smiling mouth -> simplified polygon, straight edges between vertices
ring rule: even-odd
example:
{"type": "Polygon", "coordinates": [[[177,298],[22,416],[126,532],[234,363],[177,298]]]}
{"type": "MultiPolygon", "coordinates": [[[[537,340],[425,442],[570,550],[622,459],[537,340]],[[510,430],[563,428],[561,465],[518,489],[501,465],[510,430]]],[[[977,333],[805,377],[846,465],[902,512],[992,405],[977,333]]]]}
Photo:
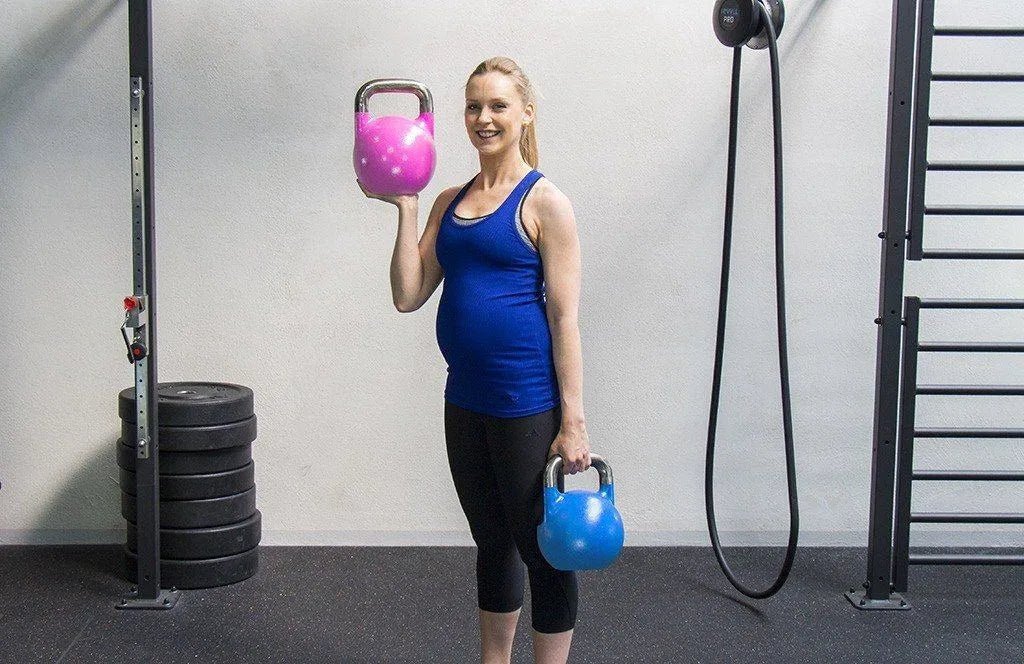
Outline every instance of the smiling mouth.
{"type": "Polygon", "coordinates": [[[501,133],[500,131],[477,131],[476,133],[478,137],[484,140],[490,139],[495,137],[501,133]]]}

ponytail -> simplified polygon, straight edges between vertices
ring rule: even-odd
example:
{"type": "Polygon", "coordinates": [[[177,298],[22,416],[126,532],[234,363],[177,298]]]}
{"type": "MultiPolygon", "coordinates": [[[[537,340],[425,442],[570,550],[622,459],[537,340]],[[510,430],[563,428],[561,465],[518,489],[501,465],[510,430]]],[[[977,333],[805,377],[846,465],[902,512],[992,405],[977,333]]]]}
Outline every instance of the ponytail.
{"type": "Polygon", "coordinates": [[[523,158],[532,168],[537,169],[539,158],[536,138],[535,121],[524,127],[520,143],[520,150],[523,158]]]}

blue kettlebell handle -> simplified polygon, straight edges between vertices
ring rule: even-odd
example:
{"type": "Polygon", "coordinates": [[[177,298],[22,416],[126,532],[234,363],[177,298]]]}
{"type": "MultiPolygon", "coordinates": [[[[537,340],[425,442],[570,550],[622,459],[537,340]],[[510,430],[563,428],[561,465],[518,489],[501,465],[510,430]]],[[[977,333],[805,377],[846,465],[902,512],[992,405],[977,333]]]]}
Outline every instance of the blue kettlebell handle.
{"type": "MultiPolygon", "coordinates": [[[[610,465],[602,456],[595,454],[590,454],[591,464],[598,472],[600,485],[598,493],[603,496],[614,504],[614,489],[612,469],[610,465]]],[[[545,497],[560,493],[557,487],[557,480],[563,464],[563,458],[557,454],[550,458],[546,466],[544,476],[544,491],[545,497]]]]}

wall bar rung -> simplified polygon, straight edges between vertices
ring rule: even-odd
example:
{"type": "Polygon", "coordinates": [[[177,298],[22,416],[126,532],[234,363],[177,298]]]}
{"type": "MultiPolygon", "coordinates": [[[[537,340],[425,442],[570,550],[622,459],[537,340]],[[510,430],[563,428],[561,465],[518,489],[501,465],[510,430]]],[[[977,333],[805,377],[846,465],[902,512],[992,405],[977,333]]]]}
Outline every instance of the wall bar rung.
{"type": "Polygon", "coordinates": [[[1024,216],[1024,207],[1018,206],[929,206],[925,208],[925,215],[986,216],[1024,216]]]}
{"type": "Polygon", "coordinates": [[[1024,396],[1024,386],[972,385],[919,385],[916,389],[916,395],[950,395],[965,396],[969,395],[990,396],[1024,396]]]}
{"type": "Polygon", "coordinates": [[[1020,28],[1002,28],[980,27],[951,27],[936,27],[934,31],[935,36],[983,37],[1024,37],[1024,29],[1020,28]]]}
{"type": "Polygon", "coordinates": [[[944,554],[912,554],[909,560],[910,564],[921,565],[1024,565],[1024,556],[1012,555],[986,555],[982,554],[968,555],[944,554]]]}
{"type": "Polygon", "coordinates": [[[1024,300],[1008,299],[920,299],[920,308],[925,309],[1015,309],[1024,310],[1024,300]]]}
{"type": "Polygon", "coordinates": [[[915,428],[914,433],[914,438],[992,438],[1009,439],[1024,438],[1024,429],[1010,428],[915,428]]]}
{"type": "Polygon", "coordinates": [[[1024,118],[1019,119],[1015,118],[993,118],[989,119],[983,118],[932,118],[929,122],[930,126],[943,127],[991,127],[1014,128],[1020,128],[1024,127],[1024,118]]]}
{"type": "Polygon", "coordinates": [[[933,162],[928,164],[927,170],[932,171],[982,172],[1015,172],[1024,171],[1024,162],[1004,162],[1000,163],[992,162],[933,162]]]}
{"type": "Polygon", "coordinates": [[[914,472],[912,476],[914,480],[935,481],[1024,481],[1024,472],[1012,471],[946,471],[923,470],[914,472]]]}
{"type": "Polygon", "coordinates": [[[1024,514],[1016,513],[911,513],[911,521],[917,523],[954,523],[977,524],[1024,524],[1024,514]]]}
{"type": "Polygon", "coordinates": [[[1008,73],[972,73],[964,72],[960,73],[946,72],[932,73],[932,82],[1024,82],[1024,74],[1008,73]]]}
{"type": "Polygon", "coordinates": [[[1024,352],[1024,343],[972,343],[940,342],[919,343],[918,352],[971,352],[994,353],[1017,352],[1024,352]]]}
{"type": "Polygon", "coordinates": [[[1024,251],[1016,250],[967,250],[936,249],[922,251],[922,259],[961,260],[1024,260],[1024,251]]]}

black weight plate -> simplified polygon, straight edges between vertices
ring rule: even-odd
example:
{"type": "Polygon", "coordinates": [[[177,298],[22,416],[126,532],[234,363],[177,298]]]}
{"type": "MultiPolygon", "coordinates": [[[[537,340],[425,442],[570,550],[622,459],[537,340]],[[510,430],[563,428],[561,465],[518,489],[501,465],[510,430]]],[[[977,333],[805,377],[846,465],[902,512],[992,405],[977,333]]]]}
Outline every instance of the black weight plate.
{"type": "MultiPolygon", "coordinates": [[[[248,387],[226,383],[200,382],[173,382],[159,384],[158,421],[160,426],[197,426],[235,422],[253,416],[253,391],[248,387]]],[[[130,387],[121,391],[118,398],[119,416],[123,421],[136,422],[135,401],[135,387],[130,387]]]]}
{"type": "MultiPolygon", "coordinates": [[[[161,475],[159,479],[159,495],[161,501],[197,500],[238,494],[254,486],[254,466],[251,462],[241,468],[217,473],[182,475],[161,475]]],[[[120,484],[122,491],[131,495],[136,495],[136,473],[120,468],[120,484]]]]}
{"type": "MultiPolygon", "coordinates": [[[[172,452],[162,451],[159,455],[159,470],[161,477],[168,475],[182,475],[210,473],[230,470],[244,466],[252,460],[250,444],[234,447],[204,451],[184,452],[172,452]]],[[[136,465],[136,453],[134,447],[117,442],[117,465],[121,468],[134,472],[136,465]]]]}
{"type": "MultiPolygon", "coordinates": [[[[249,518],[255,511],[255,486],[246,491],[228,496],[198,500],[160,501],[159,506],[161,528],[201,528],[233,523],[249,518]]],[[[128,521],[137,522],[136,497],[121,491],[122,514],[128,521]]]]}
{"type": "MultiPolygon", "coordinates": [[[[232,555],[252,549],[259,544],[261,537],[261,513],[257,510],[253,516],[237,523],[208,528],[186,529],[160,529],[160,558],[177,559],[202,559],[215,558],[232,555]]],[[[127,522],[126,544],[130,552],[137,552],[137,531],[136,524],[127,522]]]]}
{"type": "MultiPolygon", "coordinates": [[[[160,559],[161,587],[166,588],[193,589],[217,587],[239,582],[254,575],[258,567],[258,546],[248,551],[230,556],[198,560],[160,559]]],[[[134,583],[137,579],[137,555],[125,549],[125,567],[128,580],[134,583]]]]}
{"type": "MultiPolygon", "coordinates": [[[[257,421],[254,415],[242,420],[225,424],[184,427],[160,426],[158,432],[158,441],[161,452],[206,450],[240,446],[253,442],[257,436],[257,421]]],[[[126,444],[134,445],[137,439],[137,428],[135,422],[122,421],[121,440],[126,444]]]]}

